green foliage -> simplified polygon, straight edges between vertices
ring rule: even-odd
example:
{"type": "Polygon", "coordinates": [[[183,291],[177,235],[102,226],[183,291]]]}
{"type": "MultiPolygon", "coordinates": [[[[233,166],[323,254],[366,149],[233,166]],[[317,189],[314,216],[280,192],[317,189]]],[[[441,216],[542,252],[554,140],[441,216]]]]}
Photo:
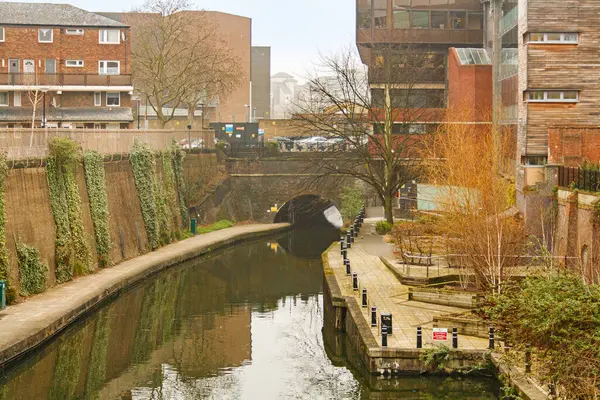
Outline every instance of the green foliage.
{"type": "Polygon", "coordinates": [[[587,160],[584,160],[580,167],[583,171],[596,172],[600,172],[600,164],[598,163],[594,163],[587,160]]]}
{"type": "Polygon", "coordinates": [[[81,200],[75,176],[75,169],[81,158],[80,152],[76,143],[67,138],[61,137],[52,139],[49,144],[50,154],[47,160],[46,170],[49,187],[51,205],[56,227],[56,280],[60,283],[70,280],[74,274],[84,274],[93,272],[93,268],[91,248],[89,241],[83,230],[83,216],[81,206],[81,200]]]}
{"type": "Polygon", "coordinates": [[[428,368],[437,371],[445,371],[449,361],[450,361],[450,350],[447,346],[443,345],[437,345],[437,346],[424,349],[424,350],[420,356],[420,360],[424,362],[428,368]]]}
{"type": "Polygon", "coordinates": [[[109,321],[108,317],[109,313],[108,309],[104,308],[98,314],[95,323],[95,328],[92,340],[92,347],[88,364],[88,368],[86,376],[85,395],[85,399],[99,399],[99,392],[103,386],[106,375],[106,363],[109,332],[109,321]]]}
{"type": "Polygon", "coordinates": [[[179,210],[181,217],[182,226],[187,227],[189,224],[188,208],[185,202],[185,185],[183,164],[185,153],[176,142],[172,144],[171,154],[172,152],[173,170],[176,187],[177,195],[179,202],[179,210]]]}
{"type": "Polygon", "coordinates": [[[355,186],[344,186],[342,190],[340,198],[341,207],[340,212],[342,216],[345,221],[352,221],[359,213],[362,207],[364,200],[364,196],[363,191],[359,188],[355,186]]]}
{"type": "Polygon", "coordinates": [[[156,188],[154,172],[155,172],[155,163],[154,154],[147,145],[141,143],[136,140],[134,143],[131,154],[131,162],[143,219],[146,230],[148,241],[152,250],[159,248],[159,231],[158,216],[155,192],[156,188]]]}
{"type": "Polygon", "coordinates": [[[520,283],[505,287],[501,295],[489,297],[484,311],[511,346],[518,350],[523,350],[526,345],[531,345],[535,354],[535,369],[543,383],[555,385],[565,399],[592,398],[600,389],[600,285],[587,285],[581,278],[570,273],[557,273],[546,276],[528,277],[520,283]]]}
{"type": "Polygon", "coordinates": [[[90,206],[91,217],[93,222],[95,235],[99,266],[105,267],[110,265],[110,247],[109,214],[107,192],[103,158],[101,154],[95,151],[88,151],[83,154],[85,177],[90,206]]]}
{"type": "Polygon", "coordinates": [[[390,232],[392,228],[392,225],[388,222],[384,220],[381,220],[376,223],[376,232],[381,235],[384,235],[390,232]]]}
{"type": "Polygon", "coordinates": [[[57,357],[49,397],[50,400],[56,400],[73,399],[77,398],[76,392],[80,374],[81,374],[84,343],[86,330],[80,328],[72,335],[64,335],[59,339],[59,343],[57,351],[57,357]]]}
{"type": "Polygon", "coordinates": [[[159,230],[159,245],[162,246],[171,242],[169,222],[170,218],[170,211],[167,202],[164,189],[163,176],[156,171],[154,171],[155,195],[158,228],[159,230]]]}
{"type": "Polygon", "coordinates": [[[6,157],[4,154],[0,154],[0,280],[5,280],[7,285],[7,302],[10,303],[14,299],[15,291],[9,278],[9,271],[10,267],[9,254],[6,244],[6,220],[4,194],[5,192],[5,183],[8,172],[8,169],[6,161],[6,157]]]}
{"type": "Polygon", "coordinates": [[[233,226],[233,222],[232,222],[228,220],[221,220],[219,221],[212,224],[213,225],[199,227],[197,230],[197,234],[202,234],[211,232],[231,227],[233,226]]]}
{"type": "Polygon", "coordinates": [[[20,290],[20,296],[27,296],[37,294],[43,292],[46,288],[48,268],[46,264],[41,262],[39,250],[37,248],[24,244],[19,238],[16,242],[16,251],[19,270],[20,290]]]}
{"type": "Polygon", "coordinates": [[[178,150],[172,146],[161,153],[163,170],[164,191],[165,203],[167,208],[170,224],[174,229],[174,231],[179,232],[180,226],[178,226],[177,215],[179,213],[178,204],[178,199],[176,189],[173,158],[174,158],[174,152],[178,150]]]}

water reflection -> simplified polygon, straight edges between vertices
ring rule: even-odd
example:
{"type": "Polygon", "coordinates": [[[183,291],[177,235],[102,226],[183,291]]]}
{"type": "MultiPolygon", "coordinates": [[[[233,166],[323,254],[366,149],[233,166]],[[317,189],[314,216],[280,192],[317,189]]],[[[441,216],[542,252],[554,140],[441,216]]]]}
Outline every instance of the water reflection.
{"type": "MultiPolygon", "coordinates": [[[[345,365],[343,350],[329,350],[330,358],[323,348],[330,347],[327,331],[322,333],[323,322],[322,269],[319,258],[308,258],[307,250],[317,245],[324,248],[338,235],[333,231],[324,232],[321,241],[315,239],[319,231],[314,231],[309,235],[315,242],[308,247],[295,240],[308,240],[305,233],[292,232],[279,238],[236,247],[209,259],[197,260],[167,271],[123,294],[89,317],[72,326],[52,342],[7,371],[0,377],[0,399],[195,399],[200,398],[239,399],[322,398],[386,398],[382,394],[396,392],[397,388],[374,385],[375,391],[370,390],[345,365]]],[[[426,393],[431,385],[424,381],[422,393],[426,393]]]]}

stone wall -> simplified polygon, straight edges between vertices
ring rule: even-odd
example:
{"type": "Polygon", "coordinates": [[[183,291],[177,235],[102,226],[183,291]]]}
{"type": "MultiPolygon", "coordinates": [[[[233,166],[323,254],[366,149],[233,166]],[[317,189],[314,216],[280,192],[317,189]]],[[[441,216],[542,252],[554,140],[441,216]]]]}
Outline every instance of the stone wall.
{"type": "MultiPolygon", "coordinates": [[[[55,224],[49,200],[49,190],[45,167],[39,166],[32,168],[10,169],[6,181],[5,201],[6,211],[6,236],[11,265],[10,274],[11,282],[16,286],[19,278],[16,257],[15,242],[19,237],[25,243],[39,248],[41,258],[49,267],[48,286],[55,285],[55,224]]],[[[111,241],[111,249],[110,256],[113,263],[118,263],[145,253],[149,250],[147,237],[130,161],[126,159],[121,161],[105,162],[106,182],[110,217],[109,222],[111,241]]],[[[184,168],[189,202],[201,197],[208,191],[208,182],[215,177],[218,166],[214,154],[187,155],[184,164],[184,168]]],[[[94,232],[84,175],[83,167],[78,166],[76,176],[82,203],[84,230],[91,244],[93,259],[97,260],[94,232]]],[[[162,163],[158,160],[158,172],[162,175],[162,163]]]]}

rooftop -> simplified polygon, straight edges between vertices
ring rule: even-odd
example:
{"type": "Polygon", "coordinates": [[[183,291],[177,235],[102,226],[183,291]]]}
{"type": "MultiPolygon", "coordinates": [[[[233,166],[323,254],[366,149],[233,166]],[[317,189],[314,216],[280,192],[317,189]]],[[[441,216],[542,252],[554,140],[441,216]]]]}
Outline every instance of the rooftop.
{"type": "Polygon", "coordinates": [[[32,3],[22,3],[0,2],[0,25],[25,25],[48,26],[70,26],[81,27],[85,26],[96,27],[127,27],[127,25],[105,17],[98,14],[86,11],[68,4],[32,3]]]}

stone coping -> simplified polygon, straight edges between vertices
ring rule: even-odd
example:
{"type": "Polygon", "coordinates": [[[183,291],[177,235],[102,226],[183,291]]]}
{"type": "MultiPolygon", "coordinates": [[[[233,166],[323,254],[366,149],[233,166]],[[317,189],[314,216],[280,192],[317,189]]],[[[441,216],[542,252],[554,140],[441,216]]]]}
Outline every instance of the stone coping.
{"type": "Polygon", "coordinates": [[[290,229],[290,225],[286,223],[279,224],[254,224],[233,227],[200,235],[168,245],[157,250],[131,259],[109,268],[102,269],[94,274],[76,278],[72,281],[54,287],[21,303],[11,306],[0,312],[0,370],[7,364],[20,358],[29,351],[45,343],[71,324],[109,298],[153,275],[170,267],[242,241],[267,236],[290,229]]]}

